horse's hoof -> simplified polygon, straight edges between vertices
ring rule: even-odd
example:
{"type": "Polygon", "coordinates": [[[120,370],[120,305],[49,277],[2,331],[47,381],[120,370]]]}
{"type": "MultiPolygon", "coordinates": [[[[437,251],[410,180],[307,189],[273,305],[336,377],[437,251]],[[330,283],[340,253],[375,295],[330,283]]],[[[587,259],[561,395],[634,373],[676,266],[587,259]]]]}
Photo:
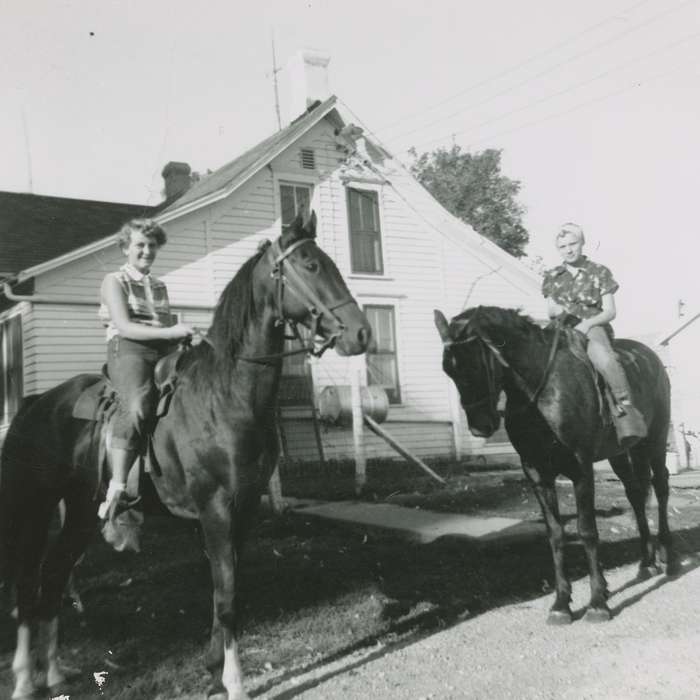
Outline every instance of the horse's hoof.
{"type": "Polygon", "coordinates": [[[557,626],[567,625],[572,623],[573,619],[571,612],[567,610],[551,610],[548,615],[547,620],[547,624],[557,626]]]}
{"type": "Polygon", "coordinates": [[[645,581],[658,575],[662,572],[659,567],[655,565],[650,565],[646,566],[640,565],[638,570],[637,579],[640,582],[645,581]]]}
{"type": "Polygon", "coordinates": [[[670,577],[674,577],[680,575],[682,572],[682,566],[680,558],[676,557],[667,562],[665,568],[665,574],[670,577]]]}
{"type": "Polygon", "coordinates": [[[610,610],[606,607],[600,607],[596,608],[589,608],[586,612],[584,618],[587,622],[594,623],[608,622],[611,618],[610,610]]]}

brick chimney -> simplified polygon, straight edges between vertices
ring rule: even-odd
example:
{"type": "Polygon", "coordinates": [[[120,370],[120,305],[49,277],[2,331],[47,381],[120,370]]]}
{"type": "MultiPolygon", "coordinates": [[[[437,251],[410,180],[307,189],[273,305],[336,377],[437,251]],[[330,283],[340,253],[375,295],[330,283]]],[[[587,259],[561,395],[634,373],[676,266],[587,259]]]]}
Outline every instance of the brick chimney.
{"type": "Polygon", "coordinates": [[[188,163],[171,161],[165,165],[161,173],[164,181],[164,194],[167,201],[174,200],[188,190],[192,182],[190,165],[188,163]]]}
{"type": "Polygon", "coordinates": [[[331,94],[328,78],[328,65],[330,61],[330,55],[319,51],[308,49],[304,49],[295,53],[288,61],[286,65],[289,92],[288,117],[290,122],[305,112],[310,105],[317,101],[325,101],[331,94]]]}

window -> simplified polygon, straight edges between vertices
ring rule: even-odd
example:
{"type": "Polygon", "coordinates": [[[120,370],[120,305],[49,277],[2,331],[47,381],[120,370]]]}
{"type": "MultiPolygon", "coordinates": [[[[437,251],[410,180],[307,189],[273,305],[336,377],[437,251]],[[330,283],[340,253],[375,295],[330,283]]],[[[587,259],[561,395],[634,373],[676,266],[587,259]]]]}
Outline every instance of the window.
{"type": "MultiPolygon", "coordinates": [[[[309,364],[304,353],[284,357],[280,383],[279,402],[281,406],[288,406],[309,405],[311,399],[312,383],[309,364]]],[[[309,216],[312,190],[311,186],[303,184],[286,183],[280,184],[281,222],[282,233],[288,230],[297,215],[301,212],[304,217],[309,216]]],[[[284,351],[299,349],[299,340],[285,340],[284,351]]],[[[310,339],[310,332],[303,327],[298,326],[303,342],[308,343],[310,339]]],[[[285,327],[285,335],[292,336],[291,328],[285,327]]]]}
{"type": "Polygon", "coordinates": [[[285,233],[298,214],[301,212],[305,220],[310,215],[311,187],[307,185],[293,184],[280,184],[281,223],[282,233],[285,233]]]}
{"type": "Polygon", "coordinates": [[[395,325],[395,316],[394,307],[381,305],[365,305],[364,311],[372,329],[373,339],[372,349],[367,351],[366,355],[367,365],[367,379],[369,385],[381,385],[386,391],[391,404],[401,403],[401,398],[398,371],[398,364],[395,325]]]}
{"type": "Polygon", "coordinates": [[[0,322],[0,424],[8,423],[16,413],[23,395],[23,365],[22,338],[22,319],[20,315],[15,315],[0,322]]]}
{"type": "Polygon", "coordinates": [[[374,191],[347,188],[347,194],[352,273],[383,274],[380,223],[379,216],[378,193],[374,191]]]}

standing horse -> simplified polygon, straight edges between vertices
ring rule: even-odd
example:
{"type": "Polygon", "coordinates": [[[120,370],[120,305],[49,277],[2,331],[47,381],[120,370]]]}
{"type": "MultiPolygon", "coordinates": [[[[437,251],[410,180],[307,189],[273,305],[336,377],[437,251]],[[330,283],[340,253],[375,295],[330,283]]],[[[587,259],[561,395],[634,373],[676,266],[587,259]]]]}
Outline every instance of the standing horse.
{"type": "MultiPolygon", "coordinates": [[[[225,288],[217,305],[207,339],[185,354],[169,412],[156,424],[152,447],[162,473],[152,476],[158,495],[171,512],[200,519],[213,582],[213,621],[207,664],[212,676],[211,699],[232,700],[246,698],[236,639],[236,592],[239,550],[274,466],[278,448],[275,427],[275,408],[283,355],[284,321],[304,324],[325,341],[316,354],[333,345],[342,356],[364,353],[372,331],[334,263],[315,243],[315,213],[305,225],[299,217],[287,233],[249,259],[225,288]]],[[[17,414],[7,435],[0,468],[0,574],[8,586],[15,584],[19,611],[17,645],[13,663],[15,679],[14,699],[30,697],[35,690],[30,650],[32,622],[39,621],[39,664],[44,677],[41,684],[53,689],[64,682],[57,661],[57,618],[63,590],[72,568],[98,526],[96,497],[100,470],[91,441],[94,423],[72,417],[72,409],[81,392],[101,378],[82,374],[42,394],[17,414]],[[45,553],[49,521],[60,498],[66,505],[65,522],[57,542],[45,553]]]]}
{"type": "Polygon", "coordinates": [[[587,360],[583,339],[576,331],[550,328],[544,329],[515,311],[494,307],[479,307],[466,310],[448,322],[442,313],[435,310],[435,323],[443,342],[443,368],[456,384],[472,435],[489,438],[497,429],[500,421],[497,405],[502,388],[506,395],[505,426],[510,439],[521,458],[524,473],[533,486],[545,519],[554,562],[557,593],[547,621],[554,623],[571,623],[571,588],[564,565],[564,534],[555,488],[555,478],[560,473],[573,481],[578,517],[578,531],[587,555],[592,593],[585,619],[592,621],[610,620],[607,585],[598,560],[598,534],[595,520],[593,462],[606,457],[623,484],[635,514],[641,542],[640,578],[656,573],[656,556],[645,511],[651,471],[659,510],[658,538],[661,561],[665,562],[669,575],[677,572],[679,564],[668,525],[667,510],[669,487],[665,461],[670,409],[670,382],[661,361],[647,346],[627,339],[614,342],[630,381],[635,405],[642,409],[649,435],[626,452],[618,444],[614,428],[607,416],[596,374],[587,360]]]}

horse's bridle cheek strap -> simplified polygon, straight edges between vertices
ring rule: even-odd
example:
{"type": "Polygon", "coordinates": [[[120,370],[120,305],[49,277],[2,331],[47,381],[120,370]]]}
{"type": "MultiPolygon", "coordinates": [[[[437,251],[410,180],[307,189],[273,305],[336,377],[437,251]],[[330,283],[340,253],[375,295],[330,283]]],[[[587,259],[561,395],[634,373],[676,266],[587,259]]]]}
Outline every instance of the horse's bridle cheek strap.
{"type": "Polygon", "coordinates": [[[324,315],[335,325],[335,330],[324,344],[323,349],[331,345],[344,332],[345,326],[334,312],[338,309],[350,303],[354,303],[354,299],[350,296],[344,298],[329,307],[321,301],[319,297],[298,272],[293,264],[289,264],[285,270],[283,266],[289,254],[305,243],[312,243],[314,239],[306,238],[295,242],[282,252],[277,241],[270,247],[273,258],[272,276],[277,280],[277,300],[279,313],[283,318],[283,291],[286,286],[307,308],[315,324],[313,329],[314,335],[320,334],[320,322],[324,315]]]}

